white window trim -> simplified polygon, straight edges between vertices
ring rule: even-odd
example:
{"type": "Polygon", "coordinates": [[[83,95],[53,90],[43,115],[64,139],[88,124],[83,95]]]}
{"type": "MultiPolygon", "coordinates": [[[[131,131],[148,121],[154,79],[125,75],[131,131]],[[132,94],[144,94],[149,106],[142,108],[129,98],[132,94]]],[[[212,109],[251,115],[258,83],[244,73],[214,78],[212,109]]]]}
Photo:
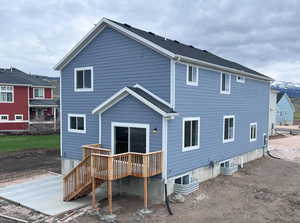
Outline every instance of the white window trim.
{"type": "Polygon", "coordinates": [[[235,140],[235,116],[233,115],[226,115],[228,116],[224,116],[223,119],[223,143],[225,143],[234,142],[235,140]],[[228,118],[233,118],[233,137],[230,139],[224,139],[225,137],[225,119],[230,119],[228,118]]]}
{"type": "Polygon", "coordinates": [[[9,121],[9,115],[7,114],[0,114],[0,122],[5,122],[9,121]],[[7,119],[2,119],[3,116],[7,117],[7,119]]]}
{"type": "Polygon", "coordinates": [[[223,94],[231,94],[231,77],[232,75],[228,73],[224,72],[221,72],[220,75],[220,93],[223,94]],[[223,73],[227,75],[229,75],[229,90],[227,91],[223,91],[222,88],[222,75],[223,73]]]}
{"type": "Polygon", "coordinates": [[[250,142],[253,142],[257,140],[257,122],[252,122],[254,123],[250,123],[250,131],[249,138],[250,142]],[[251,127],[254,126],[255,126],[255,138],[252,139],[251,136],[251,127]]]}
{"type": "Polygon", "coordinates": [[[74,68],[74,91],[77,92],[89,92],[93,91],[93,81],[94,83],[93,75],[94,77],[93,72],[93,66],[89,66],[87,67],[82,67],[74,68]],[[77,88],[77,75],[76,77],[77,71],[81,71],[83,70],[91,70],[91,88],[77,88]]]}
{"type": "Polygon", "coordinates": [[[198,81],[199,71],[198,67],[193,65],[187,64],[186,69],[186,84],[192,86],[198,86],[198,81]],[[196,68],[196,82],[189,81],[189,69],[190,65],[192,68],[196,68]]]}
{"type": "Polygon", "coordinates": [[[84,114],[68,114],[68,132],[79,133],[86,133],[86,115],[84,114]],[[71,129],[71,125],[70,118],[73,117],[82,117],[84,120],[84,130],[71,129]]]}
{"type": "MultiPolygon", "coordinates": [[[[149,153],[150,137],[150,125],[148,124],[134,123],[116,122],[111,122],[111,141],[112,153],[115,154],[115,130],[114,132],[115,127],[126,127],[131,128],[129,127],[136,128],[145,128],[146,130],[146,153],[149,153]]],[[[128,152],[130,152],[130,140],[129,138],[128,147],[128,152]]]]}
{"type": "Polygon", "coordinates": [[[243,83],[245,83],[245,77],[240,75],[236,75],[236,82],[243,83]],[[241,77],[243,79],[238,79],[238,77],[241,77]]]}
{"type": "Polygon", "coordinates": [[[45,99],[45,88],[36,87],[34,88],[33,89],[33,99],[45,99]],[[42,97],[36,97],[35,94],[35,89],[42,89],[42,97]]]}
{"type": "Polygon", "coordinates": [[[23,114],[15,114],[14,117],[16,121],[23,121],[23,114]],[[21,119],[17,119],[16,116],[21,116],[21,119]]]}
{"type": "MultiPolygon", "coordinates": [[[[185,152],[198,149],[200,148],[200,117],[186,117],[182,119],[182,152],[185,152]],[[197,145],[193,146],[186,147],[184,146],[185,138],[185,121],[198,121],[198,138],[197,145]]],[[[192,138],[192,135],[191,136],[192,138]]]]}
{"type": "MultiPolygon", "coordinates": [[[[12,87],[12,101],[6,101],[8,100],[4,101],[0,101],[0,103],[14,103],[14,86],[8,85],[0,85],[0,89],[2,86],[8,86],[12,87]]],[[[1,93],[1,88],[0,91],[1,93]]],[[[7,90],[6,92],[8,92],[7,90]]]]}

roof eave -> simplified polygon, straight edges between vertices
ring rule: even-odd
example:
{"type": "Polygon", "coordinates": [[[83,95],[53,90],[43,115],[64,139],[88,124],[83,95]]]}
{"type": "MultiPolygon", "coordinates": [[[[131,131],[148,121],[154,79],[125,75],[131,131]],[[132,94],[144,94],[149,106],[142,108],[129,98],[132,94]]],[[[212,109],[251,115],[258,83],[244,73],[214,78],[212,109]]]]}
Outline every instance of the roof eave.
{"type": "Polygon", "coordinates": [[[221,70],[219,71],[229,72],[242,75],[244,76],[248,76],[253,78],[268,81],[273,81],[275,80],[269,77],[265,77],[257,75],[247,72],[240,70],[219,65],[192,58],[180,55],[176,55],[174,58],[177,60],[184,62],[188,62],[203,66],[204,67],[216,69],[221,70]]]}

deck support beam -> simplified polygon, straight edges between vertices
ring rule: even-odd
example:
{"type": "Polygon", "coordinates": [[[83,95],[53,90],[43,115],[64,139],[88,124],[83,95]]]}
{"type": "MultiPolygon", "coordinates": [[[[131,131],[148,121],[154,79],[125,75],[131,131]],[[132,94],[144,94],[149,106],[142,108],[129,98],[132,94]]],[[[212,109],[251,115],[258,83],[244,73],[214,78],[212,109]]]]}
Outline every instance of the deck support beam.
{"type": "Polygon", "coordinates": [[[96,186],[95,177],[92,177],[92,204],[93,208],[97,208],[96,201],[96,186]]]}

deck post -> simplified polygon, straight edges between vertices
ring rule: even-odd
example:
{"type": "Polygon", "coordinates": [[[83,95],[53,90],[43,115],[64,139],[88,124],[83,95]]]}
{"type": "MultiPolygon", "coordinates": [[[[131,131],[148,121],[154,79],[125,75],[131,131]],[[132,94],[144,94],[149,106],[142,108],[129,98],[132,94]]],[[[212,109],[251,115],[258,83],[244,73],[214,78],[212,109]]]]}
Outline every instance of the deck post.
{"type": "Polygon", "coordinates": [[[148,208],[148,177],[144,177],[144,210],[147,210],[148,208]]]}
{"type": "Polygon", "coordinates": [[[107,182],[108,189],[107,187],[108,191],[107,189],[108,193],[107,195],[108,197],[108,210],[110,215],[112,215],[112,182],[113,181],[109,180],[107,182]]]}
{"type": "Polygon", "coordinates": [[[94,159],[92,155],[91,156],[91,170],[92,186],[92,205],[95,209],[96,207],[96,186],[94,174],[94,159]]]}

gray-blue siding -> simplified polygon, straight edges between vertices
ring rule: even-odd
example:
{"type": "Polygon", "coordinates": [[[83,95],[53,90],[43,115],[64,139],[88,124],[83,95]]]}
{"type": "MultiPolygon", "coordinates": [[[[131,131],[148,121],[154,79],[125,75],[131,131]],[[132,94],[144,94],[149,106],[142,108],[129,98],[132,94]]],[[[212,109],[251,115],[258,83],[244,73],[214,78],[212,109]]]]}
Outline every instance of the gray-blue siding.
{"type": "Polygon", "coordinates": [[[150,108],[139,101],[135,98],[131,96],[127,96],[126,98],[122,100],[106,111],[102,114],[101,118],[101,122],[102,128],[101,127],[102,143],[103,148],[111,148],[111,123],[114,122],[139,123],[140,124],[150,124],[150,131],[149,150],[150,152],[157,151],[162,149],[162,116],[150,108]],[[157,132],[155,135],[152,130],[157,127],[157,132]]]}
{"type": "Polygon", "coordinates": [[[186,65],[182,64],[176,63],[175,70],[176,86],[175,84],[176,98],[176,105],[175,110],[181,115],[173,120],[168,120],[168,177],[172,177],[209,164],[210,161],[218,161],[225,160],[234,156],[259,148],[263,146],[263,134],[267,133],[268,127],[269,83],[246,78],[246,84],[236,82],[236,76],[232,74],[231,83],[231,94],[228,95],[220,94],[220,73],[214,71],[199,69],[199,86],[190,86],[186,85],[186,65]],[[200,149],[187,152],[182,152],[182,117],[197,117],[201,117],[200,126],[200,149]],[[235,142],[223,143],[223,115],[235,115],[235,142]],[[249,138],[251,122],[257,122],[258,127],[257,132],[257,141],[251,143],[249,138]]]}
{"type": "MultiPolygon", "coordinates": [[[[116,92],[125,86],[132,86],[137,83],[158,95],[166,101],[170,102],[170,60],[154,51],[110,28],[107,28],[99,35],[85,48],[62,70],[61,75],[62,86],[61,90],[62,98],[62,157],[72,159],[81,159],[81,152],[80,145],[87,144],[98,143],[99,139],[99,128],[98,115],[92,115],[91,111],[109,97],[116,92]],[[74,68],[79,67],[84,67],[87,66],[93,66],[94,72],[94,92],[74,92],[74,68]],[[86,114],[87,126],[86,134],[75,133],[71,133],[67,131],[68,126],[67,113],[73,113],[86,114]]],[[[144,116],[140,113],[137,113],[135,117],[144,116]]]]}

